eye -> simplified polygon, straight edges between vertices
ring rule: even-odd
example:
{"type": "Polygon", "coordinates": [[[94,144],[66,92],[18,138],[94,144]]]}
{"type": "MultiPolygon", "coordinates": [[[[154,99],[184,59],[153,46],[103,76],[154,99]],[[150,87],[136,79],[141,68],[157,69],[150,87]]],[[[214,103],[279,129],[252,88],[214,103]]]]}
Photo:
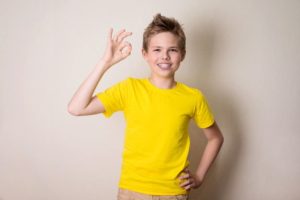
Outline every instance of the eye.
{"type": "Polygon", "coordinates": [[[161,50],[159,49],[155,49],[152,51],[158,52],[161,50]]]}
{"type": "Polygon", "coordinates": [[[178,49],[174,48],[170,49],[171,52],[178,52],[178,49]]]}

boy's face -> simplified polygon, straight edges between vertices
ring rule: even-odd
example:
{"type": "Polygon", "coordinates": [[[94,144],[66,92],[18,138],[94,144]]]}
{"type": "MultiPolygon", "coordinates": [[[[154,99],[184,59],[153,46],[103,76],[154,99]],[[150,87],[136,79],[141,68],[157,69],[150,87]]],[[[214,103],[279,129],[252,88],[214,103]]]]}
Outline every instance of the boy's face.
{"type": "Polygon", "coordinates": [[[145,59],[148,63],[151,69],[151,75],[154,76],[164,78],[174,78],[175,73],[179,67],[182,60],[183,60],[183,56],[179,48],[178,43],[178,38],[173,34],[169,32],[162,32],[151,37],[150,41],[149,39],[148,49],[146,52],[143,48],[142,52],[145,59]]]}

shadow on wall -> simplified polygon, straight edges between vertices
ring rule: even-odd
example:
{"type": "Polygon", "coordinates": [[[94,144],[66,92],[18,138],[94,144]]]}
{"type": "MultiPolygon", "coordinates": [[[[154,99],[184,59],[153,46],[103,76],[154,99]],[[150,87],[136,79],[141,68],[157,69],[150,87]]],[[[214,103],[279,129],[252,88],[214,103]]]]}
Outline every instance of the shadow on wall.
{"type": "MultiPolygon", "coordinates": [[[[226,199],[227,194],[230,189],[230,184],[233,180],[235,171],[240,162],[243,145],[241,138],[241,125],[239,121],[239,116],[238,111],[235,106],[233,97],[222,89],[222,85],[215,85],[214,78],[217,78],[214,74],[217,70],[213,63],[217,50],[219,54],[222,49],[216,48],[221,32],[216,29],[212,24],[204,25],[200,24],[196,30],[189,37],[193,45],[190,49],[193,58],[199,58],[199,52],[201,60],[196,60],[193,71],[191,79],[193,80],[192,85],[197,87],[200,89],[205,88],[205,94],[212,109],[216,119],[225,139],[222,149],[217,159],[210,169],[202,186],[196,190],[192,190],[190,194],[190,200],[219,200],[226,199]]],[[[195,172],[206,144],[206,138],[193,121],[189,127],[189,131],[191,140],[190,163],[190,171],[195,172]]]]}

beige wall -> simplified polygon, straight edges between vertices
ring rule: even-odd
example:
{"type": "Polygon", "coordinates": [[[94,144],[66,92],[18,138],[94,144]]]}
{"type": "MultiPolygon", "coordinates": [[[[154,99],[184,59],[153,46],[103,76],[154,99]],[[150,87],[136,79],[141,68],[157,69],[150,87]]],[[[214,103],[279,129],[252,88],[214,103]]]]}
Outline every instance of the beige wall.
{"type": "MultiPolygon", "coordinates": [[[[211,169],[203,186],[198,190],[192,192],[192,200],[295,200],[300,199],[299,187],[300,183],[300,131],[299,124],[300,106],[300,58],[300,2],[291,0],[261,1],[246,0],[216,1],[208,0],[198,1],[190,0],[174,2],[173,0],[159,1],[32,1],[1,1],[0,5],[0,179],[0,200],[84,200],[115,199],[120,168],[124,123],[121,112],[106,120],[102,115],[86,117],[72,117],[67,112],[67,104],[74,92],[101,56],[104,48],[106,32],[110,26],[118,29],[124,27],[134,32],[131,40],[134,49],[131,57],[114,68],[107,73],[97,91],[101,90],[129,76],[144,77],[149,71],[140,54],[142,32],[155,13],[160,12],[165,15],[175,17],[184,24],[187,37],[187,56],[177,75],[178,80],[199,88],[205,93],[212,107],[226,140],[218,160],[211,169]]],[[[192,122],[190,129],[192,141],[191,156],[192,170],[196,167],[206,140],[192,122]]]]}

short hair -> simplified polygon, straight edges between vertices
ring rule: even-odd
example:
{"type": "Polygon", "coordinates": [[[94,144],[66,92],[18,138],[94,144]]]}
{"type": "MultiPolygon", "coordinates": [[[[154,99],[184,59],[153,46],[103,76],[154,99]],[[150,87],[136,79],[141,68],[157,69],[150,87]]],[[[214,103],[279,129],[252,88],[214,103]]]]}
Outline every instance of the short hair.
{"type": "Polygon", "coordinates": [[[144,32],[143,37],[143,48],[147,53],[149,42],[151,38],[151,37],[157,34],[164,32],[169,32],[173,34],[178,37],[179,41],[178,42],[179,48],[184,57],[186,49],[186,38],[182,26],[176,19],[163,16],[159,13],[154,16],[154,17],[152,21],[147,27],[144,32]]]}

